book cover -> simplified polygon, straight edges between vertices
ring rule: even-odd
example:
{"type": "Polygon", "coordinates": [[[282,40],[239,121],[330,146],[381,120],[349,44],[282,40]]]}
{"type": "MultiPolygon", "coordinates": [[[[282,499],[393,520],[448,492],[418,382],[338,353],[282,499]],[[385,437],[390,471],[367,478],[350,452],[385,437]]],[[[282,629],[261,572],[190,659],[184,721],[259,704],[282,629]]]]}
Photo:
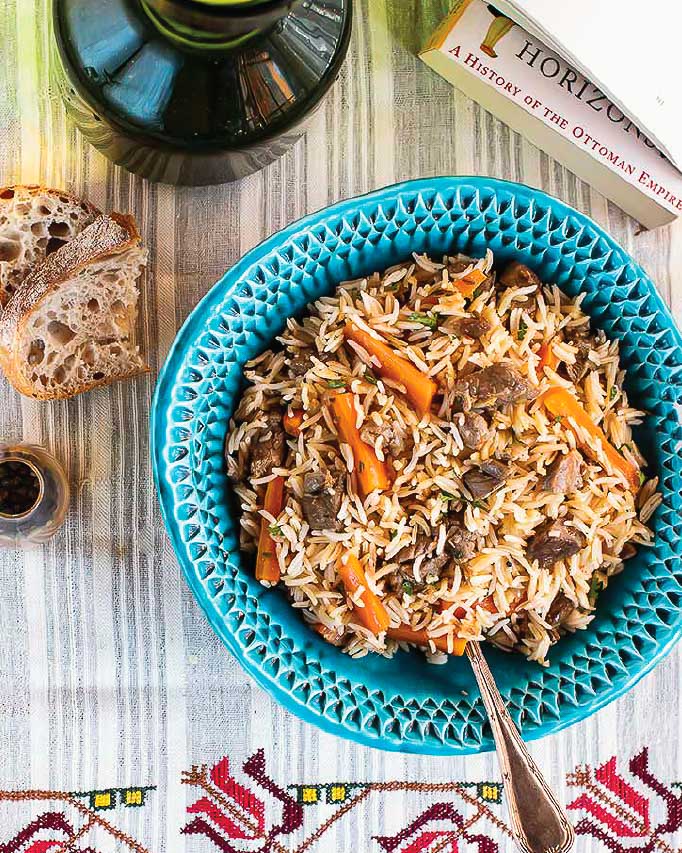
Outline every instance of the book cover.
{"type": "Polygon", "coordinates": [[[574,0],[569,4],[547,2],[547,0],[495,0],[499,9],[566,59],[572,66],[588,76],[634,121],[678,168],[682,168],[682,90],[679,84],[678,36],[682,28],[682,4],[664,0],[617,0],[574,0]]]}
{"type": "Polygon", "coordinates": [[[494,8],[480,0],[458,0],[450,14],[441,24],[420,54],[422,59],[447,79],[592,185],[649,228],[669,222],[682,212],[682,176],[637,126],[586,77],[571,66],[559,55],[494,8]]]}

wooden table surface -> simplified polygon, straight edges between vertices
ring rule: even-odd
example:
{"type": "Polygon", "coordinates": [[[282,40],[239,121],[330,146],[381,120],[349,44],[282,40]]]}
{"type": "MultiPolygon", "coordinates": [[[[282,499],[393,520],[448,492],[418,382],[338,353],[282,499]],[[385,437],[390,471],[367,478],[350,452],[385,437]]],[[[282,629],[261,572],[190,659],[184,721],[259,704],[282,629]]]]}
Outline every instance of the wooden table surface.
{"type": "MultiPolygon", "coordinates": [[[[181,578],[162,525],[150,471],[148,417],[155,376],[181,323],[214,281],[248,249],[295,218],[338,200],[401,180],[434,175],[489,175],[537,186],[594,217],[648,271],[678,317],[682,319],[682,225],[645,232],[614,205],[433,73],[416,58],[417,49],[446,10],[445,0],[357,0],[351,54],[330,96],[313,118],[306,137],[280,161],[237,184],[195,189],[150,184],[114,166],[87,144],[68,121],[49,81],[49,0],[3,0],[0,17],[0,183],[28,182],[68,188],[101,208],[134,213],[151,254],[141,291],[142,343],[154,372],[148,377],[93,392],[67,402],[42,404],[22,398],[0,381],[0,435],[3,441],[24,440],[48,446],[67,466],[73,487],[72,509],[63,532],[37,552],[0,553],[0,789],[81,791],[130,785],[156,785],[141,808],[101,812],[140,845],[110,849],[214,851],[220,849],[206,834],[180,833],[197,792],[181,784],[181,771],[228,756],[236,769],[262,746],[270,775],[282,786],[313,780],[442,782],[494,780],[500,776],[493,755],[448,760],[385,754],[327,736],[280,709],[243,674],[212,633],[181,578]]],[[[624,697],[589,720],[532,746],[533,754],[566,799],[577,795],[565,786],[567,773],[586,763],[594,767],[614,756],[626,775],[630,758],[647,746],[650,768],[667,787],[682,776],[679,705],[681,653],[676,651],[624,697]]],[[[315,850],[387,851],[373,837],[390,834],[420,812],[410,793],[401,789],[398,805],[372,798],[333,825],[315,850]]],[[[7,799],[0,796],[0,846],[40,811],[29,797],[7,799]]],[[[682,844],[682,834],[661,832],[654,846],[682,844]]],[[[485,830],[501,849],[511,849],[505,832],[485,830]]],[[[593,835],[579,840],[582,850],[606,850],[593,835]]],[[[100,826],[96,849],[108,850],[108,831],[100,826]]],[[[315,822],[308,810],[301,840],[315,822]]]]}

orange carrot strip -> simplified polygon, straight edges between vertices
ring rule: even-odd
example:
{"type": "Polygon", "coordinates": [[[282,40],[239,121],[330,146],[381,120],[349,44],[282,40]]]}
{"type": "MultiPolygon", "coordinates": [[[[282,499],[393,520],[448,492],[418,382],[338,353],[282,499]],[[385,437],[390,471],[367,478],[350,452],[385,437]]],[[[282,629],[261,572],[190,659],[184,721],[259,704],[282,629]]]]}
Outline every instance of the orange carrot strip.
{"type": "Polygon", "coordinates": [[[638,492],[640,487],[639,469],[623,457],[610,443],[601,428],[594,423],[578,400],[574,397],[564,388],[554,387],[544,393],[542,400],[547,410],[556,417],[570,417],[582,428],[601,443],[604,452],[613,467],[622,472],[628,481],[631,491],[638,492]]]}
{"type": "MultiPolygon", "coordinates": [[[[277,583],[280,578],[280,570],[277,558],[275,543],[269,531],[270,522],[261,516],[261,525],[258,546],[255,574],[257,580],[277,583]]],[[[277,476],[267,484],[263,508],[276,518],[282,510],[284,493],[284,477],[277,476]]]]}
{"type": "MultiPolygon", "coordinates": [[[[437,649],[448,654],[448,646],[447,637],[443,636],[435,638],[430,638],[426,630],[415,630],[407,625],[402,625],[397,628],[389,628],[387,631],[387,637],[397,641],[411,643],[425,648],[429,648],[429,642],[433,643],[437,649]]],[[[460,656],[464,654],[467,641],[459,638],[453,638],[453,655],[460,656]]]]}
{"type": "Polygon", "coordinates": [[[405,386],[408,399],[413,403],[420,415],[426,414],[430,409],[433,398],[438,389],[436,384],[431,378],[424,374],[405,358],[397,354],[386,344],[374,338],[368,333],[348,322],[344,328],[344,335],[363,347],[368,353],[376,358],[380,364],[378,371],[381,375],[400,383],[405,386]]]}
{"type": "Polygon", "coordinates": [[[461,294],[466,297],[471,297],[479,286],[486,280],[487,275],[479,269],[474,269],[464,277],[455,281],[454,280],[454,285],[461,294]]]}
{"type": "Polygon", "coordinates": [[[349,445],[352,449],[355,463],[354,472],[357,473],[359,487],[363,497],[377,489],[383,491],[389,488],[390,483],[385,465],[377,457],[373,449],[361,439],[356,424],[357,415],[354,404],[354,395],[347,393],[334,395],[332,402],[332,407],[341,441],[349,445]]]}
{"type": "Polygon", "coordinates": [[[555,355],[551,347],[551,341],[547,342],[543,342],[538,350],[538,354],[540,357],[540,361],[538,367],[538,373],[540,377],[543,375],[545,366],[555,371],[558,364],[558,359],[555,355]]]}
{"type": "Polygon", "coordinates": [[[286,433],[292,436],[297,437],[299,434],[301,425],[304,419],[304,410],[294,409],[290,415],[287,411],[283,417],[283,426],[286,433]]]}
{"type": "Polygon", "coordinates": [[[340,632],[327,626],[320,622],[316,622],[314,623],[309,623],[313,630],[327,642],[334,646],[339,647],[343,645],[343,638],[344,628],[340,632]]]}
{"type": "MultiPolygon", "coordinates": [[[[487,276],[479,270],[475,269],[466,276],[453,282],[454,287],[466,298],[470,298],[481,284],[486,280],[487,276]]],[[[431,295],[421,298],[420,303],[422,307],[431,307],[439,302],[439,297],[431,295]]]]}
{"type": "Polygon", "coordinates": [[[364,606],[355,608],[355,612],[359,620],[368,630],[377,635],[387,629],[390,623],[390,619],[386,610],[376,594],[369,589],[366,575],[358,558],[351,552],[347,552],[344,558],[338,561],[337,570],[348,595],[355,593],[360,587],[364,588],[360,596],[364,606]]]}
{"type": "Polygon", "coordinates": [[[488,596],[476,605],[481,607],[485,610],[491,613],[497,613],[498,609],[495,603],[493,594],[488,596]]]}
{"type": "MultiPolygon", "coordinates": [[[[436,608],[439,612],[443,612],[451,607],[453,603],[445,600],[441,600],[436,603],[436,608]]],[[[464,618],[466,614],[466,610],[462,607],[457,607],[454,611],[455,618],[460,619],[464,618]]]]}

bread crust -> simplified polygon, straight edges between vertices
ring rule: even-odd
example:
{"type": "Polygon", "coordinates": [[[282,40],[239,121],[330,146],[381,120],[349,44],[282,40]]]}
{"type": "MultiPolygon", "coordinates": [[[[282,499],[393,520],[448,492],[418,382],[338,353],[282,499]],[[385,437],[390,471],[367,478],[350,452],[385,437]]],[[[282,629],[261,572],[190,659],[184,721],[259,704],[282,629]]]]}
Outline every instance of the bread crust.
{"type": "MultiPolygon", "coordinates": [[[[9,225],[17,213],[13,209],[15,205],[24,203],[35,204],[34,198],[52,199],[56,204],[78,211],[72,218],[79,223],[71,226],[78,232],[83,230],[97,217],[101,215],[101,211],[90,203],[64,190],[32,184],[15,184],[0,187],[0,214],[6,217],[9,225]]],[[[21,263],[6,261],[7,266],[0,278],[0,307],[4,306],[11,298],[13,292],[21,283],[23,278],[12,278],[25,266],[25,262],[21,263]]],[[[54,211],[41,217],[46,223],[59,222],[60,218],[54,211]]],[[[31,210],[31,219],[38,221],[40,217],[36,217],[36,210],[31,210]]],[[[43,262],[45,257],[39,257],[33,260],[34,264],[43,262]]],[[[32,269],[27,268],[23,277],[31,273],[32,269]]],[[[0,228],[0,238],[3,238],[4,226],[0,228]]]]}
{"type": "Polygon", "coordinates": [[[88,211],[97,216],[102,214],[97,207],[73,194],[63,190],[35,184],[13,184],[0,187],[0,205],[9,200],[7,194],[11,192],[21,194],[28,196],[42,195],[49,195],[61,199],[66,199],[75,206],[87,208],[88,211]]]}
{"type": "Polygon", "coordinates": [[[46,298],[58,290],[60,286],[91,264],[124,253],[132,248],[140,246],[140,235],[134,218],[129,215],[113,213],[108,215],[101,215],[74,239],[49,256],[26,277],[0,316],[0,364],[7,378],[16,390],[25,395],[39,400],[66,399],[94,388],[150,371],[148,365],[122,375],[84,382],[70,393],[60,393],[54,389],[37,389],[24,378],[22,370],[25,365],[19,351],[23,331],[31,316],[46,298]]]}

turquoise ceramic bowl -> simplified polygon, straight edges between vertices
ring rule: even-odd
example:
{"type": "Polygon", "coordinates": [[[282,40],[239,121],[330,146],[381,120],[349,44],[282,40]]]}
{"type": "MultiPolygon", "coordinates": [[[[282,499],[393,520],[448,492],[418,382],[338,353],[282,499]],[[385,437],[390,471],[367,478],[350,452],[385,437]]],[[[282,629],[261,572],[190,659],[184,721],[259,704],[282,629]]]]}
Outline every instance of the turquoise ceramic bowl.
{"type": "Polygon", "coordinates": [[[587,293],[583,304],[595,327],[620,340],[630,399],[650,413],[637,437],[653,471],[660,475],[664,500],[653,520],[656,547],[640,550],[600,599],[598,615],[587,630],[565,638],[553,649],[548,669],[489,649],[485,652],[515,721],[529,740],[550,733],[584,718],[625,692],[671,649],[682,629],[682,541],[679,532],[682,485],[682,338],[649,277],[600,227],[583,215],[537,190],[492,179],[446,177],[405,183],[338,204],[298,221],[252,250],[221,279],[195,309],[179,333],[159,378],[152,410],[153,467],[167,529],[186,579],[216,632],[245,669],[277,701],[302,718],[329,731],[371,746],[417,753],[462,754],[492,749],[490,731],[468,661],[455,658],[444,667],[428,665],[421,653],[401,653],[390,661],[374,655],[354,662],[305,628],[280,591],[263,589],[253,578],[248,560],[238,551],[238,516],[225,475],[222,454],[227,425],[243,388],[243,363],[269,346],[289,316],[302,313],[309,301],[332,290],[339,281],[380,270],[417,252],[482,254],[489,246],[500,263],[515,257],[570,294],[587,293]]]}

